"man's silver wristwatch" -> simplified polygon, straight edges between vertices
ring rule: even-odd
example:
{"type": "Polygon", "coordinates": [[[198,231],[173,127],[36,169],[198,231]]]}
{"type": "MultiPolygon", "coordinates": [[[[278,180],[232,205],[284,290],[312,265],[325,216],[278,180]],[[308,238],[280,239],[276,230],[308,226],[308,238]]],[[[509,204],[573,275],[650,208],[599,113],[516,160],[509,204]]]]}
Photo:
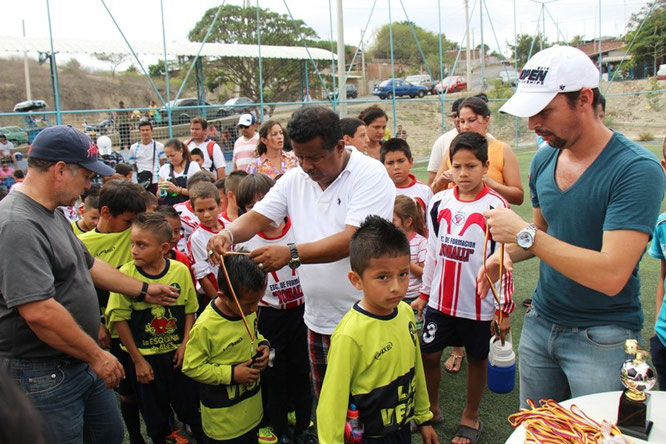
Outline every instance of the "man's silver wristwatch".
{"type": "Polygon", "coordinates": [[[300,259],[296,245],[293,243],[288,243],[287,246],[288,246],[290,250],[291,258],[289,262],[288,261],[288,265],[291,269],[295,269],[299,267],[300,267],[301,263],[301,259],[300,259]]]}
{"type": "Polygon", "coordinates": [[[531,224],[526,227],[517,233],[516,240],[517,245],[526,250],[532,247],[534,243],[536,233],[538,229],[535,224],[531,224]]]}

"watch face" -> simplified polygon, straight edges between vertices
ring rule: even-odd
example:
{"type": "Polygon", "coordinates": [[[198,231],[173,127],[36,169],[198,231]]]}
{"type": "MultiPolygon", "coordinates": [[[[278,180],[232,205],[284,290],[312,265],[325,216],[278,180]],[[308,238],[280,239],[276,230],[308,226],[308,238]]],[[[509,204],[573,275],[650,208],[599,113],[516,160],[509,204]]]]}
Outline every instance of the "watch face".
{"type": "Polygon", "coordinates": [[[517,243],[520,247],[524,248],[528,248],[532,246],[533,242],[533,238],[532,234],[526,231],[523,231],[518,234],[517,239],[517,243]]]}

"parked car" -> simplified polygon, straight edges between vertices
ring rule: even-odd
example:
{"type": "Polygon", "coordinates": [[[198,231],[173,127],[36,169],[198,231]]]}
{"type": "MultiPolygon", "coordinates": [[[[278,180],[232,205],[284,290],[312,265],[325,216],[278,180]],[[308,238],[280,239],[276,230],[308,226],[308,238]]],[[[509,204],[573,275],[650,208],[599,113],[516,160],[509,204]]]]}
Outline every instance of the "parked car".
{"type": "Polygon", "coordinates": [[[462,76],[449,76],[444,78],[441,82],[436,85],[435,88],[436,92],[440,94],[446,92],[450,93],[452,92],[465,91],[467,88],[467,84],[466,79],[462,76]]]}
{"type": "Polygon", "coordinates": [[[519,75],[517,71],[513,69],[507,69],[500,72],[497,78],[502,84],[509,83],[512,87],[517,85],[519,75]]]}
{"type": "Polygon", "coordinates": [[[10,142],[16,146],[23,144],[28,144],[29,140],[28,133],[21,128],[17,126],[7,126],[5,127],[0,127],[0,134],[5,135],[6,139],[10,142]]]}
{"type": "Polygon", "coordinates": [[[372,93],[373,95],[377,95],[381,99],[392,99],[394,88],[395,90],[395,95],[399,97],[402,96],[417,97],[423,97],[427,94],[428,90],[426,87],[409,83],[402,79],[388,79],[375,86],[372,93]]]}
{"type": "Polygon", "coordinates": [[[661,64],[658,69],[656,75],[657,73],[657,79],[660,80],[666,80],[666,64],[661,64]]]}
{"type": "Polygon", "coordinates": [[[420,74],[418,75],[412,75],[405,78],[405,81],[413,84],[418,85],[425,86],[432,95],[436,93],[434,88],[436,83],[432,79],[429,75],[425,74],[420,74]]]}
{"type": "MultiPolygon", "coordinates": [[[[190,122],[191,118],[204,115],[204,108],[180,108],[183,107],[191,107],[202,106],[197,98],[182,98],[184,99],[173,100],[168,103],[171,108],[171,118],[173,123],[180,124],[185,124],[190,122]]],[[[205,108],[206,112],[205,114],[207,118],[215,118],[224,117],[220,113],[221,109],[220,105],[216,105],[209,108],[205,108]]],[[[161,115],[162,118],[165,122],[168,116],[166,107],[163,106],[157,110],[161,115]]],[[[207,106],[211,106],[211,103],[207,102],[203,102],[207,106]]]]}
{"type": "MultiPolygon", "coordinates": [[[[346,87],[346,97],[347,99],[351,98],[354,99],[358,97],[358,91],[355,85],[351,84],[347,84],[346,87]]],[[[337,99],[338,93],[337,89],[336,91],[330,91],[328,94],[329,100],[333,100],[337,99]]]]}
{"type": "Polygon", "coordinates": [[[220,116],[225,116],[237,114],[242,114],[249,113],[255,108],[255,104],[253,100],[247,97],[235,97],[237,98],[232,98],[226,101],[220,110],[220,116]]]}

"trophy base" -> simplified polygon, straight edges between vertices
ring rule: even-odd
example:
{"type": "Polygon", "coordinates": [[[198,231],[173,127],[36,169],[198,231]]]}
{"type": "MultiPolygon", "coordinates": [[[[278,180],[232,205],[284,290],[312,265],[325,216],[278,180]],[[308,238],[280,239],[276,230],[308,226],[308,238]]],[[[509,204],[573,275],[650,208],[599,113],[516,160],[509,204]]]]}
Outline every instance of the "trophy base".
{"type": "Polygon", "coordinates": [[[646,393],[646,399],[643,401],[636,401],[629,398],[625,391],[621,396],[618,412],[617,426],[623,434],[647,441],[653,425],[652,421],[647,420],[649,409],[650,395],[646,393]]]}

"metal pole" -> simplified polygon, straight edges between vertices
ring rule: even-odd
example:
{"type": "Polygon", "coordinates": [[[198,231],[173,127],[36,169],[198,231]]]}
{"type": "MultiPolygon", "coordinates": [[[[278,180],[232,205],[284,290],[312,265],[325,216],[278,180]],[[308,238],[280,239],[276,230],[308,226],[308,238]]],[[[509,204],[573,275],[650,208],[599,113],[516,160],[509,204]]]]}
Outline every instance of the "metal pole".
{"type": "Polygon", "coordinates": [[[50,7],[49,0],[46,0],[47,12],[47,16],[49,28],[49,33],[51,53],[50,56],[50,62],[52,77],[56,115],[56,123],[60,126],[62,123],[62,119],[60,101],[59,84],[58,79],[56,59],[54,49],[53,42],[51,21],[50,14],[50,7]]]}
{"type": "Polygon", "coordinates": [[[466,27],[467,31],[466,32],[466,77],[467,81],[471,86],[471,56],[470,39],[470,35],[469,28],[470,20],[468,0],[465,0],[465,5],[466,27]]]}
{"type": "MultiPolygon", "coordinates": [[[[514,68],[517,74],[518,72],[518,65],[517,48],[518,44],[517,39],[517,17],[516,0],[513,0],[514,24],[514,68]]],[[[519,142],[519,118],[514,116],[515,130],[515,148],[518,148],[519,142]]]]}
{"type": "Polygon", "coordinates": [[[396,118],[397,114],[396,109],[395,84],[394,55],[392,25],[391,0],[388,0],[389,26],[390,48],[391,70],[392,97],[392,103],[393,125],[393,133],[395,136],[397,129],[397,125],[396,118]]]}
{"type": "MultiPolygon", "coordinates": [[[[26,94],[27,100],[31,100],[31,89],[30,76],[28,59],[27,55],[27,51],[24,51],[24,70],[26,89],[26,94]]],[[[26,21],[22,20],[22,27],[23,37],[26,38],[25,26],[25,22],[26,21]]]]}
{"type": "Polygon", "coordinates": [[[341,118],[346,117],[347,112],[346,101],[346,82],[345,69],[346,65],[345,56],[344,31],[343,22],[343,9],[342,0],[336,0],[337,30],[337,48],[339,88],[338,97],[338,101],[340,101],[340,108],[338,113],[341,118]]]}
{"type": "Polygon", "coordinates": [[[483,29],[483,8],[484,0],[479,0],[481,1],[480,6],[480,38],[481,42],[480,47],[481,74],[481,89],[484,90],[486,89],[485,72],[485,47],[483,29]]]}
{"type": "MultiPolygon", "coordinates": [[[[328,0],[329,10],[329,33],[331,45],[331,67],[332,87],[331,91],[336,91],[336,70],[335,57],[332,55],[336,52],[333,49],[333,34],[332,36],[333,31],[332,12],[332,5],[331,0],[328,0]]],[[[340,98],[338,95],[338,100],[333,100],[333,110],[336,110],[337,104],[340,98]]]]}
{"type": "Polygon", "coordinates": [[[173,131],[171,119],[170,93],[169,69],[168,68],[167,51],[166,47],[165,28],[164,17],[163,0],[160,0],[160,6],[162,26],[163,47],[164,61],[165,74],[166,88],[166,98],[167,102],[165,105],[167,109],[168,119],[168,126],[169,138],[173,138],[173,131]]]}
{"type": "Polygon", "coordinates": [[[601,36],[602,38],[601,25],[602,21],[601,16],[602,12],[601,5],[601,0],[599,0],[599,41],[598,48],[599,52],[598,56],[599,58],[598,62],[600,75],[600,81],[603,76],[602,63],[602,45],[601,36]]]}
{"type": "Polygon", "coordinates": [[[256,0],[256,11],[257,31],[258,53],[259,79],[259,95],[260,100],[259,121],[262,122],[263,120],[263,110],[264,106],[263,91],[263,72],[261,50],[261,36],[260,21],[259,4],[259,0],[256,0]]]}
{"type": "MultiPolygon", "coordinates": [[[[441,17],[441,2],[442,1],[438,0],[438,16],[439,38],[439,61],[440,75],[439,82],[441,85],[443,78],[443,63],[442,40],[441,17]]],[[[441,131],[443,134],[446,130],[445,107],[445,103],[442,99],[440,102],[441,126],[441,131]]],[[[465,4],[467,8],[467,0],[465,0],[465,4]]]]}
{"type": "Polygon", "coordinates": [[[361,43],[361,58],[362,70],[363,82],[363,86],[361,89],[361,94],[366,94],[367,81],[366,72],[365,58],[364,49],[364,43],[362,38],[361,43]]]}
{"type": "Polygon", "coordinates": [[[545,35],[545,12],[546,8],[545,4],[546,3],[542,4],[543,11],[542,16],[542,35],[540,48],[541,48],[542,51],[544,47],[545,35]]]}

